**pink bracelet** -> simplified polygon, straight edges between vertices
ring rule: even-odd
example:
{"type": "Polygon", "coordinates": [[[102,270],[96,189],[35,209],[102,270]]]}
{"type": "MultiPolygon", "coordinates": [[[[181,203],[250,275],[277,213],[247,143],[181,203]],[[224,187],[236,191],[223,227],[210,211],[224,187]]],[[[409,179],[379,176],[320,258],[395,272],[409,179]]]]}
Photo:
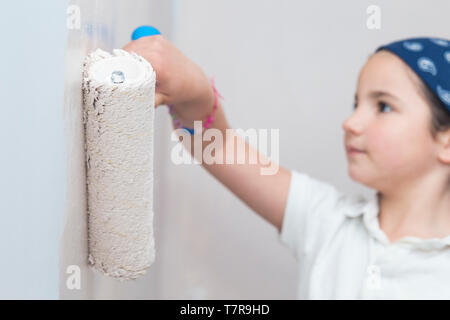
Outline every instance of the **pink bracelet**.
{"type": "MultiPolygon", "coordinates": [[[[206,121],[203,121],[203,126],[205,129],[209,128],[212,123],[214,120],[214,116],[216,111],[218,107],[218,97],[224,100],[222,96],[218,91],[215,86],[215,82],[214,75],[211,79],[212,87],[214,92],[215,98],[215,100],[212,112],[207,116],[206,121]]],[[[177,117],[174,111],[173,105],[169,105],[169,112],[173,120],[173,122],[176,128],[183,128],[187,130],[191,135],[195,133],[193,128],[184,127],[181,122],[177,117]]]]}

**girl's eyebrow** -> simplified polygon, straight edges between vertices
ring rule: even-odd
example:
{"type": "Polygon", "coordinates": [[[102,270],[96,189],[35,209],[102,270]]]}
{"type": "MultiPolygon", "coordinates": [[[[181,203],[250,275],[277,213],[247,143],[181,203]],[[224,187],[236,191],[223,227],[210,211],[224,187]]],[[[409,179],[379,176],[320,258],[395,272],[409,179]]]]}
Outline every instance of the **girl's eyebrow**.
{"type": "MultiPolygon", "coordinates": [[[[387,96],[392,98],[398,101],[400,99],[394,95],[391,94],[385,91],[371,91],[368,96],[375,99],[383,96],[387,96]]],[[[358,100],[358,97],[356,92],[355,95],[355,100],[358,100]]]]}

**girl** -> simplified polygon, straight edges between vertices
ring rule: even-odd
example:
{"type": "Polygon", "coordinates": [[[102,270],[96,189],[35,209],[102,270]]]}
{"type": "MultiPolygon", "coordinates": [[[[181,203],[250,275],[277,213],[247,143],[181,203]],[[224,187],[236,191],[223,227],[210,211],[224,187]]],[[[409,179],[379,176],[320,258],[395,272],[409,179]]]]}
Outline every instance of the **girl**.
{"type": "MultiPolygon", "coordinates": [[[[280,167],[275,175],[260,175],[260,164],[228,165],[202,163],[205,168],[251,208],[278,229],[281,241],[290,248],[298,261],[299,274],[298,298],[305,299],[450,299],[450,41],[434,38],[410,38],[379,47],[360,72],[355,98],[354,113],[343,123],[350,178],[378,191],[368,200],[360,196],[344,195],[331,185],[294,170],[290,171],[280,167]]],[[[157,74],[155,106],[169,105],[175,118],[174,127],[193,128],[193,120],[204,120],[204,126],[220,130],[224,136],[229,127],[216,91],[200,68],[186,57],[161,35],[140,38],[128,44],[124,49],[135,52],[150,61],[157,74]]],[[[247,152],[258,153],[246,144],[247,152]]],[[[223,152],[227,152],[225,140],[223,152]]],[[[203,149],[209,144],[204,141],[203,149]]]]}

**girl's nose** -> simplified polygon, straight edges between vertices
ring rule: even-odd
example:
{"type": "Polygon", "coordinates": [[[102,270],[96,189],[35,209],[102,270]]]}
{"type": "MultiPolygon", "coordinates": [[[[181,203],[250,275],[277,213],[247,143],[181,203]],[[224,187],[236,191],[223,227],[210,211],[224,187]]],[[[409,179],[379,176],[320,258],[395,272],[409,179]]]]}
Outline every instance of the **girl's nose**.
{"type": "Polygon", "coordinates": [[[348,118],[343,122],[342,127],[345,132],[351,133],[355,135],[360,135],[363,131],[363,124],[360,118],[356,116],[356,112],[355,112],[348,118]]]}

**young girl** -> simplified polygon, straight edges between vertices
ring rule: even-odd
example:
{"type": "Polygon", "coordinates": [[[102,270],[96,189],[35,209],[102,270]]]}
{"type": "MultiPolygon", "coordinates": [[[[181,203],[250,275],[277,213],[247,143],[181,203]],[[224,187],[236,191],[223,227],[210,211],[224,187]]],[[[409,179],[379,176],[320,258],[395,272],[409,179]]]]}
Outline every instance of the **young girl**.
{"type": "MultiPolygon", "coordinates": [[[[360,72],[355,98],[355,112],[343,123],[350,178],[378,191],[370,199],[342,194],[331,185],[294,170],[290,171],[282,168],[274,175],[260,175],[260,164],[202,164],[206,169],[250,207],[278,229],[281,241],[290,248],[298,261],[299,275],[298,299],[450,299],[450,41],[434,38],[412,38],[388,44],[377,49],[360,72]]],[[[175,127],[193,128],[193,120],[208,120],[206,127],[219,129],[224,135],[229,127],[215,89],[210,83],[201,68],[187,58],[161,35],[141,38],[128,44],[124,49],[135,52],[150,61],[157,74],[155,106],[170,105],[176,118],[175,127]]],[[[247,145],[248,152],[258,153],[247,145]]],[[[209,144],[204,141],[203,149],[209,144]]]]}

